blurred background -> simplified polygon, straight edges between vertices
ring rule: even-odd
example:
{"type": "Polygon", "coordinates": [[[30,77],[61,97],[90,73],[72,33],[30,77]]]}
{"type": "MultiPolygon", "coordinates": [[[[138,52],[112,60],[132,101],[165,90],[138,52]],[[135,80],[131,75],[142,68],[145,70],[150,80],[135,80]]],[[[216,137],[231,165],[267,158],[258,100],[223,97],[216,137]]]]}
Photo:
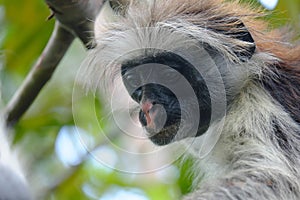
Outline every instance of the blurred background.
{"type": "MultiPolygon", "coordinates": [[[[80,41],[76,40],[68,51],[51,80],[42,91],[34,103],[26,114],[10,133],[14,135],[14,146],[20,151],[20,158],[24,166],[33,191],[38,193],[39,199],[59,200],[70,199],[86,199],[109,200],[120,199],[141,200],[178,199],[190,190],[191,177],[187,169],[193,164],[189,158],[183,161],[179,158],[169,159],[171,151],[163,153],[159,151],[151,156],[144,156],[142,160],[137,156],[128,157],[127,153],[134,155],[139,152],[153,152],[158,149],[143,138],[142,142],[130,143],[128,138],[120,133],[120,124],[112,124],[114,118],[109,103],[101,95],[86,94],[82,87],[81,81],[76,78],[80,65],[87,53],[80,41]]],[[[6,104],[20,85],[32,66],[36,61],[50,37],[54,24],[54,19],[49,21],[45,20],[51,14],[43,0],[22,1],[18,0],[0,0],[0,72],[2,100],[1,108],[6,104]]],[[[253,5],[264,6],[271,14],[266,18],[271,21],[272,26],[277,27],[288,23],[300,33],[300,0],[252,0],[253,5]]],[[[129,133],[132,128],[126,127],[129,133]]],[[[127,123],[121,119],[119,123],[127,123]]]]}

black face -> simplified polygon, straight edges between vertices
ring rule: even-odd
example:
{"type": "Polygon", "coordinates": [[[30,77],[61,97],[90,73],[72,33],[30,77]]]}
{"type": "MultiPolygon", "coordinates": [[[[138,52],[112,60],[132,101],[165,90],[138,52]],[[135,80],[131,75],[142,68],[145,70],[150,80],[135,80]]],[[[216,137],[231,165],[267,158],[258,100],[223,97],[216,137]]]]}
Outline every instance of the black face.
{"type": "Polygon", "coordinates": [[[183,116],[189,113],[189,109],[193,109],[192,104],[191,96],[182,85],[188,83],[196,96],[197,101],[197,106],[200,112],[200,119],[198,123],[194,121],[193,123],[197,123],[198,129],[197,133],[193,135],[185,134],[185,137],[193,137],[201,135],[206,131],[210,123],[211,109],[211,101],[208,89],[201,75],[191,64],[181,57],[171,52],[163,52],[152,56],[148,56],[128,61],[122,65],[121,72],[123,81],[126,88],[133,100],[140,104],[139,120],[148,133],[149,140],[158,145],[164,145],[173,141],[178,132],[183,116]]]}

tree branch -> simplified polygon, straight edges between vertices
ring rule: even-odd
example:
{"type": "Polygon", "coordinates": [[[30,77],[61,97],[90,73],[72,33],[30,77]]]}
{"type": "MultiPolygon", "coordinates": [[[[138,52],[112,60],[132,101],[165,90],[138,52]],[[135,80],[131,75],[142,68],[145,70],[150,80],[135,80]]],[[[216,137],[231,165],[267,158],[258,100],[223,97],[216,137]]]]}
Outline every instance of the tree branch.
{"type": "Polygon", "coordinates": [[[79,37],[80,39],[87,48],[92,48],[96,45],[92,40],[94,37],[94,21],[103,4],[104,0],[45,0],[52,12],[52,16],[55,16],[56,20],[57,20],[51,37],[48,42],[48,43],[37,62],[32,69],[5,109],[7,125],[12,126],[17,122],[30,106],[33,102],[45,84],[49,81],[57,66],[65,54],[75,37],[79,37]]]}
{"type": "Polygon", "coordinates": [[[48,81],[51,77],[58,64],[65,54],[70,45],[75,37],[71,33],[61,26],[59,22],[56,22],[54,30],[50,39],[48,43],[37,62],[29,73],[26,78],[9,103],[6,108],[7,118],[7,124],[12,125],[19,120],[19,119],[29,107],[37,96],[42,88],[48,81]]]}
{"type": "Polygon", "coordinates": [[[95,43],[92,43],[92,39],[94,38],[94,22],[102,7],[105,0],[63,0],[65,1],[57,0],[45,0],[49,7],[52,11],[57,20],[68,30],[76,36],[80,38],[83,43],[88,49],[94,47],[95,43]]]}

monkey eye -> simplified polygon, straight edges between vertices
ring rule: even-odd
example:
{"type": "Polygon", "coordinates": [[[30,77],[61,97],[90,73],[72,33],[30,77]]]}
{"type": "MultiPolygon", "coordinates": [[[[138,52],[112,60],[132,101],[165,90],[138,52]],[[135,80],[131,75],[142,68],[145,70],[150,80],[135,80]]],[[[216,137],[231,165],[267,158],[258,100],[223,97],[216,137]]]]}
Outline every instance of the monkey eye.
{"type": "Polygon", "coordinates": [[[138,88],[140,85],[140,81],[138,77],[139,76],[137,76],[134,74],[130,73],[126,73],[124,76],[126,84],[130,87],[134,89],[138,88]]]}

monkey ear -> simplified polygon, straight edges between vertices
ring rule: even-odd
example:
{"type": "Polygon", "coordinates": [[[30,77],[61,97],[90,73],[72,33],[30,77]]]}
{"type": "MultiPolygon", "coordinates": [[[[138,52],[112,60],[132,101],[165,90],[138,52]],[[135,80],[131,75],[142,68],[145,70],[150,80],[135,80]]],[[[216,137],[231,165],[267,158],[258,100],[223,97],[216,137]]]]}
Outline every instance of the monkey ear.
{"type": "Polygon", "coordinates": [[[250,44],[243,47],[246,50],[244,51],[239,51],[235,52],[239,58],[243,61],[244,61],[251,58],[255,51],[256,47],[255,42],[252,36],[249,31],[246,27],[243,22],[239,21],[238,28],[239,31],[235,33],[234,34],[235,38],[248,43],[250,44]]]}
{"type": "Polygon", "coordinates": [[[241,20],[237,19],[230,20],[230,21],[225,24],[229,25],[225,27],[222,26],[215,29],[215,31],[220,33],[220,32],[231,37],[232,38],[237,39],[243,42],[243,44],[237,44],[233,49],[234,52],[240,60],[244,62],[250,59],[254,53],[256,48],[255,42],[251,34],[247,28],[241,20]]]}
{"type": "Polygon", "coordinates": [[[130,0],[109,0],[109,2],[110,6],[115,13],[122,16],[125,16],[129,3],[130,5],[130,0]]]}

